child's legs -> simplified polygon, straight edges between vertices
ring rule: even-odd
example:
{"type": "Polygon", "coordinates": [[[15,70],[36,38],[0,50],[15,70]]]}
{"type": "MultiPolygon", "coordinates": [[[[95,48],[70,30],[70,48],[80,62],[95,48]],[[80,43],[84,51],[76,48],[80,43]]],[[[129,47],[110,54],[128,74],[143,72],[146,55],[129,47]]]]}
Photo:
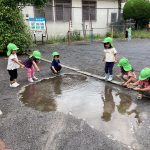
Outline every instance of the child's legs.
{"type": "Polygon", "coordinates": [[[106,62],[105,65],[105,73],[108,74],[108,72],[109,62],[106,62]]]}
{"type": "Polygon", "coordinates": [[[57,66],[59,67],[55,68],[58,73],[60,71],[62,67],[61,66],[57,66]]]}
{"type": "Polygon", "coordinates": [[[131,40],[131,35],[128,35],[128,40],[131,40]]]}
{"type": "Polygon", "coordinates": [[[10,81],[12,85],[15,81],[16,82],[17,77],[18,73],[17,75],[17,69],[13,69],[15,70],[8,70],[8,72],[10,76],[10,81]]]}
{"type": "Polygon", "coordinates": [[[54,74],[55,72],[52,66],[49,68],[51,69],[54,74]]]}
{"type": "Polygon", "coordinates": [[[109,72],[109,75],[112,75],[113,74],[113,70],[114,62],[109,62],[108,68],[109,72]]]}
{"type": "Polygon", "coordinates": [[[128,75],[124,74],[122,77],[123,80],[126,81],[129,79],[128,75]]]}
{"type": "Polygon", "coordinates": [[[28,78],[32,78],[34,75],[34,67],[32,66],[31,68],[27,68],[27,76],[28,78]]]}
{"type": "Polygon", "coordinates": [[[31,77],[34,77],[35,71],[34,67],[32,65],[31,72],[31,77]]]}

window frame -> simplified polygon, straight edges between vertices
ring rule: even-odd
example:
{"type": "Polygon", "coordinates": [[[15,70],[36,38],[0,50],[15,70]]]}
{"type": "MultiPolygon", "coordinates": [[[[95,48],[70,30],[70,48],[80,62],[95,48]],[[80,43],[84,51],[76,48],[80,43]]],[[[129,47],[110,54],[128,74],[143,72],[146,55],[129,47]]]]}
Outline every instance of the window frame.
{"type": "Polygon", "coordinates": [[[71,2],[70,3],[68,2],[58,2],[55,0],[55,21],[60,22],[67,22],[71,20],[72,20],[72,0],[67,0],[71,2]],[[57,7],[60,7],[58,6],[62,7],[62,19],[58,19],[57,17],[57,13],[59,12],[56,11],[57,7]],[[70,17],[69,15],[68,19],[65,19],[65,13],[64,15],[65,9],[66,8],[71,9],[67,11],[70,13],[70,17]],[[67,6],[69,7],[66,7],[67,6]]]}
{"type": "Polygon", "coordinates": [[[118,22],[117,21],[117,12],[111,12],[111,24],[118,22]],[[115,19],[114,20],[116,21],[113,21],[112,17],[115,13],[115,19]]]}
{"type": "Polygon", "coordinates": [[[82,0],[82,21],[89,21],[89,20],[93,21],[97,21],[97,1],[95,0],[94,1],[90,0],[82,0]],[[89,15],[91,7],[94,11],[94,18],[91,18],[91,14],[89,18],[89,15]],[[88,14],[87,18],[83,15],[85,15],[84,12],[87,11],[88,9],[88,14]],[[87,10],[83,10],[86,8],[87,8],[87,10]],[[87,4],[83,3],[86,2],[87,2],[87,4]],[[91,5],[90,3],[91,1],[91,5]],[[93,1],[93,5],[92,3],[93,1]]]}

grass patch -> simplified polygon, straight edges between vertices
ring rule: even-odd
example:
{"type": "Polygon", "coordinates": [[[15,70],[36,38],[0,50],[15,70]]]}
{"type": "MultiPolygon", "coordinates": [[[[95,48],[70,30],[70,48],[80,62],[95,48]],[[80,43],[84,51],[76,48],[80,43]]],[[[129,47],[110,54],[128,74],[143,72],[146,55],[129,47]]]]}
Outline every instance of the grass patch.
{"type": "Polygon", "coordinates": [[[133,38],[150,38],[150,29],[149,31],[147,30],[137,30],[133,31],[132,35],[133,33],[133,38]]]}
{"type": "MultiPolygon", "coordinates": [[[[135,38],[142,38],[142,39],[146,38],[150,38],[150,31],[146,30],[133,30],[132,32],[132,36],[133,40],[135,38]]],[[[121,39],[125,38],[125,33],[123,32],[114,32],[113,37],[116,38],[123,38],[121,39]]]]}
{"type": "MultiPolygon", "coordinates": [[[[81,36],[80,32],[75,31],[75,32],[72,33],[70,38],[71,42],[80,41],[87,41],[87,42],[91,41],[91,38],[92,38],[93,42],[94,41],[99,40],[105,38],[104,34],[103,36],[99,34],[93,34],[92,37],[91,36],[92,35],[86,35],[85,37],[81,36]]],[[[150,31],[146,30],[133,30],[132,33],[132,38],[142,38],[142,39],[146,38],[150,38],[150,31]]],[[[68,40],[67,36],[58,36],[54,37],[50,37],[50,39],[48,41],[49,44],[53,44],[62,43],[68,42],[68,40]]],[[[125,33],[123,32],[119,32],[115,31],[113,34],[113,38],[117,38],[124,39],[125,37],[125,33]]]]}
{"type": "Polygon", "coordinates": [[[67,42],[67,37],[63,36],[65,37],[61,36],[56,36],[58,37],[50,37],[48,41],[48,44],[54,44],[67,42]]]}
{"type": "MultiPolygon", "coordinates": [[[[102,39],[105,37],[100,35],[101,34],[95,34],[91,36],[93,37],[90,36],[92,35],[86,35],[85,37],[84,37],[77,33],[73,33],[75,34],[72,34],[70,38],[71,42],[82,41],[90,41],[91,39],[92,38],[93,41],[100,40],[98,39],[102,39]]],[[[56,44],[68,42],[68,40],[67,36],[62,37],[64,36],[57,36],[55,37],[50,37],[48,41],[48,44],[56,44]]]]}

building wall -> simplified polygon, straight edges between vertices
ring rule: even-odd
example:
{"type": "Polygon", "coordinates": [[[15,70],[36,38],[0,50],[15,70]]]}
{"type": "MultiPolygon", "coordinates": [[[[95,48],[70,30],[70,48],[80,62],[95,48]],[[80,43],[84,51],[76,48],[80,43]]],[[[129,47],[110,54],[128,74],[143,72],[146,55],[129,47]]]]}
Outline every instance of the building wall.
{"type": "MultiPolygon", "coordinates": [[[[118,13],[118,8],[117,10],[118,4],[116,0],[105,1],[107,0],[97,0],[97,17],[96,21],[92,21],[92,25],[94,33],[103,34],[110,30],[108,27],[111,21],[111,13],[113,12],[118,13]],[[98,9],[100,8],[104,8],[102,9],[98,9]],[[108,9],[106,8],[110,8],[112,9],[108,9]]],[[[55,17],[53,21],[47,21],[47,30],[49,38],[55,36],[62,36],[67,35],[67,33],[69,29],[69,22],[57,21],[55,21],[55,17]]],[[[82,30],[83,25],[82,20],[82,0],[72,0],[72,30],[82,30]]],[[[32,6],[27,6],[27,7],[23,9],[23,14],[29,14],[30,17],[34,17],[34,10],[32,6]]],[[[88,30],[92,27],[90,27],[91,23],[90,24],[88,20],[87,22],[86,20],[85,25],[87,27],[87,31],[88,30]]],[[[88,31],[86,32],[88,33],[88,31]]]]}

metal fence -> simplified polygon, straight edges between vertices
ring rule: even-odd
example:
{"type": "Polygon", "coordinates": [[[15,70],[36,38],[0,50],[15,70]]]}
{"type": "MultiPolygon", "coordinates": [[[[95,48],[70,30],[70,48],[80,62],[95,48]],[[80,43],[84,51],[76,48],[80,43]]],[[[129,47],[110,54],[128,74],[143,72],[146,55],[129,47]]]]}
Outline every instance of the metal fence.
{"type": "MultiPolygon", "coordinates": [[[[121,15],[118,15],[119,11],[119,9],[115,8],[97,8],[97,6],[95,2],[86,1],[86,2],[82,4],[82,7],[71,7],[71,4],[66,1],[67,2],[63,4],[59,3],[54,6],[49,3],[43,8],[35,8],[34,6],[34,17],[45,17],[46,19],[46,24],[47,28],[46,35],[46,39],[48,39],[52,37],[64,37],[68,38],[73,34],[81,34],[79,35],[85,39],[88,35],[90,40],[94,40],[94,37],[99,36],[105,35],[107,32],[111,32],[113,36],[115,33],[120,32],[124,33],[127,26],[128,26],[124,21],[122,15],[122,10],[120,11],[121,15]],[[122,22],[118,24],[118,19],[122,22]],[[119,19],[118,16],[122,16],[119,19]]],[[[26,14],[30,15],[28,8],[26,12],[26,14]]]]}

